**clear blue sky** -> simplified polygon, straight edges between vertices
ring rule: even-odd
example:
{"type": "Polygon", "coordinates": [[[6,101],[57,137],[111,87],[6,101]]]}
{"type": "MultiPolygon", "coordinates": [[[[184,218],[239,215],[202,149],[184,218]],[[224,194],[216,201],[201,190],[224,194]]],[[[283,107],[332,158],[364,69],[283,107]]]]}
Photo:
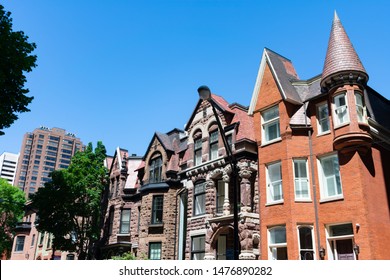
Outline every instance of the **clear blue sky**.
{"type": "Polygon", "coordinates": [[[155,131],[167,132],[174,128],[184,128],[198,100],[197,89],[202,84],[208,85],[214,93],[221,95],[230,103],[237,102],[244,105],[249,105],[263,49],[267,47],[292,60],[301,79],[311,78],[322,71],[333,16],[335,9],[370,77],[369,85],[389,99],[388,75],[390,62],[390,1],[330,0],[313,1],[207,0],[137,0],[94,1],[80,0],[55,1],[51,0],[10,0],[0,2],[12,14],[14,30],[23,30],[37,46],[38,65],[27,77],[30,94],[34,99],[30,106],[31,112],[20,114],[19,118],[0,138],[0,152],[19,152],[24,133],[41,126],[63,128],[77,135],[85,143],[103,141],[110,155],[119,146],[139,155],[143,155],[155,131]]]}

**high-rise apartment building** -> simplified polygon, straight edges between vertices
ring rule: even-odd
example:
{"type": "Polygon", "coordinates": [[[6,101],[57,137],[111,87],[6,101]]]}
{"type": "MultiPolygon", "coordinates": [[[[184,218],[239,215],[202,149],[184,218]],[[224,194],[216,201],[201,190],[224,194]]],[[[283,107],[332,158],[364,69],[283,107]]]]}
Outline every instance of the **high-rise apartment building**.
{"type": "Polygon", "coordinates": [[[50,172],[56,169],[66,168],[69,166],[71,158],[77,151],[82,151],[83,147],[82,142],[72,133],[70,133],[60,128],[54,128],[50,129],[45,127],[40,127],[31,132],[24,135],[20,152],[20,159],[18,163],[14,185],[17,186],[25,192],[27,197],[30,194],[35,193],[38,188],[44,186],[45,183],[51,180],[49,176],[50,172]]]}
{"type": "Polygon", "coordinates": [[[5,152],[4,153],[0,155],[0,177],[7,180],[9,183],[13,185],[15,177],[19,154],[16,154],[5,152]]]}

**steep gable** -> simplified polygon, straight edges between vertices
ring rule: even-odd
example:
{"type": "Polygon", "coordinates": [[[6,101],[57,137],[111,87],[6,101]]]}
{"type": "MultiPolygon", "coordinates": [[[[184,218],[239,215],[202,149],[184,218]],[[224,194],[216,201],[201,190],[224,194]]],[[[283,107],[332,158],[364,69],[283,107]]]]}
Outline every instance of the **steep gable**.
{"type": "Polygon", "coordinates": [[[291,61],[284,57],[270,50],[265,48],[262,57],[255,85],[252,96],[252,100],[248,112],[251,116],[254,111],[260,108],[263,108],[279,100],[284,100],[293,104],[302,104],[302,99],[292,84],[292,82],[300,80],[291,61]]]}

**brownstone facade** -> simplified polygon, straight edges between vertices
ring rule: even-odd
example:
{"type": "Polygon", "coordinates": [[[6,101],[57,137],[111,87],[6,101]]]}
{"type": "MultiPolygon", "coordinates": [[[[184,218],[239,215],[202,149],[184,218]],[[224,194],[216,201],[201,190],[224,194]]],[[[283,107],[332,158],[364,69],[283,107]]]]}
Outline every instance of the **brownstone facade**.
{"type": "Polygon", "coordinates": [[[238,238],[240,254],[239,259],[257,259],[259,255],[258,245],[259,241],[259,225],[256,146],[253,140],[252,118],[247,115],[247,108],[237,104],[230,105],[220,96],[212,95],[212,99],[216,103],[218,115],[235,158],[237,159],[237,182],[233,181],[232,166],[225,149],[217,123],[209,101],[199,101],[186,127],[188,135],[188,147],[181,165],[181,175],[185,189],[179,200],[186,206],[182,208],[186,213],[179,212],[186,230],[178,233],[180,246],[178,254],[180,259],[233,259],[234,255],[233,240],[233,196],[234,187],[238,188],[239,197],[237,202],[239,210],[238,217],[239,221],[238,238]]]}
{"type": "Polygon", "coordinates": [[[101,258],[105,259],[109,259],[115,256],[119,256],[126,252],[130,252],[137,256],[138,242],[138,236],[139,208],[141,203],[140,198],[137,192],[138,188],[137,174],[135,170],[141,162],[142,158],[135,155],[129,156],[127,150],[118,147],[115,152],[113,157],[107,157],[105,164],[109,170],[110,180],[107,192],[108,193],[107,210],[102,231],[102,238],[104,245],[102,249],[101,258]]]}

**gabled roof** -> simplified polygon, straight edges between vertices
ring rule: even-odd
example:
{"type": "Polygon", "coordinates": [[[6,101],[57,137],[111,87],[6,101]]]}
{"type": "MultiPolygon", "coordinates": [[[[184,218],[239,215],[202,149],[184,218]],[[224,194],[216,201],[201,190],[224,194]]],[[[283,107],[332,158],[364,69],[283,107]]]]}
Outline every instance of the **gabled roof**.
{"type": "Polygon", "coordinates": [[[117,147],[110,163],[110,166],[108,166],[109,170],[109,173],[111,173],[114,167],[115,162],[117,161],[118,163],[118,169],[121,170],[122,168],[122,159],[128,155],[128,151],[127,149],[123,149],[119,147],[117,147]]]}
{"type": "Polygon", "coordinates": [[[323,82],[322,80],[321,84],[329,77],[338,73],[345,71],[350,71],[359,72],[363,74],[368,80],[368,76],[365,69],[362,64],[339,18],[335,11],[330,35],[328,45],[322,76],[323,82]]]}
{"type": "MultiPolygon", "coordinates": [[[[217,106],[218,110],[219,110],[224,114],[229,114],[233,115],[234,113],[229,107],[229,103],[222,97],[215,94],[211,94],[211,98],[217,106]]],[[[189,127],[191,124],[196,114],[198,108],[202,102],[202,101],[203,100],[199,99],[197,104],[194,109],[193,113],[192,113],[190,118],[185,127],[185,130],[188,131],[189,127]]]]}
{"type": "Polygon", "coordinates": [[[288,59],[274,52],[269,49],[265,48],[262,57],[255,85],[252,96],[252,98],[248,113],[252,115],[257,102],[259,94],[266,65],[268,65],[277,84],[283,99],[284,100],[294,104],[302,104],[302,100],[295,88],[292,86],[292,82],[300,80],[291,61],[288,59]]]}
{"type": "Polygon", "coordinates": [[[152,138],[144,156],[142,161],[135,171],[137,171],[145,167],[145,162],[146,156],[150,150],[153,143],[156,138],[159,141],[165,151],[172,153],[168,162],[167,171],[178,171],[179,157],[179,153],[185,150],[187,145],[184,131],[176,128],[167,133],[155,132],[152,138]]]}
{"type": "Polygon", "coordinates": [[[255,141],[255,136],[253,126],[254,128],[253,121],[253,117],[247,114],[248,107],[245,107],[239,104],[235,103],[231,105],[230,106],[231,109],[235,114],[233,118],[232,123],[237,123],[239,124],[236,136],[236,141],[238,141],[244,139],[248,139],[254,141],[255,141]]]}

